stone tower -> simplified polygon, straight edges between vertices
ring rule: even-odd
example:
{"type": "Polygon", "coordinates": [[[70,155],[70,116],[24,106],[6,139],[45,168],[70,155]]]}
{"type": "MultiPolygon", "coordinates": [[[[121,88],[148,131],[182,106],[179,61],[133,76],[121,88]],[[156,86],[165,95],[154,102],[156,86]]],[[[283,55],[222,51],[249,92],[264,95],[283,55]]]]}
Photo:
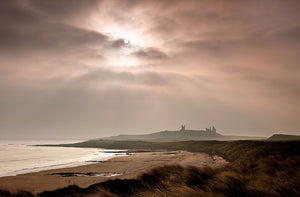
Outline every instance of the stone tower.
{"type": "Polygon", "coordinates": [[[214,126],[212,128],[212,132],[215,133],[216,133],[216,130],[214,126]]]}
{"type": "Polygon", "coordinates": [[[185,131],[185,125],[181,125],[181,131],[185,131]]]}

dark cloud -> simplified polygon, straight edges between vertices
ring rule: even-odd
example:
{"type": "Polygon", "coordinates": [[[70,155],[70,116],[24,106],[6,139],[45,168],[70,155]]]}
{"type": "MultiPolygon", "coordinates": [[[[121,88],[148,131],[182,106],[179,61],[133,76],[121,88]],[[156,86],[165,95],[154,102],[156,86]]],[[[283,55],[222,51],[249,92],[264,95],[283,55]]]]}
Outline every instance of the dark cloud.
{"type": "Polygon", "coordinates": [[[294,27],[289,27],[282,30],[279,30],[275,32],[269,33],[271,34],[266,35],[266,38],[267,40],[269,36],[270,38],[268,39],[273,39],[271,40],[278,39],[279,41],[283,41],[294,42],[294,44],[299,44],[300,42],[300,36],[299,38],[300,32],[300,26],[292,26],[294,27]]]}
{"type": "Polygon", "coordinates": [[[152,59],[161,59],[169,57],[163,52],[155,48],[142,48],[144,49],[139,49],[139,50],[133,53],[133,55],[134,55],[141,58],[152,59]]]}
{"type": "Polygon", "coordinates": [[[0,5],[0,17],[1,27],[5,26],[6,27],[12,27],[16,25],[23,25],[31,24],[37,21],[40,21],[39,15],[33,10],[32,10],[26,6],[26,4],[21,1],[5,1],[5,4],[3,1],[0,5]]]}
{"type": "MultiPolygon", "coordinates": [[[[29,53],[32,51],[36,51],[41,52],[41,51],[61,53],[63,51],[69,51],[79,49],[83,47],[87,47],[91,45],[95,45],[104,44],[107,40],[106,36],[98,32],[84,29],[65,24],[53,22],[49,22],[41,16],[37,11],[30,9],[29,5],[25,6],[25,3],[19,1],[12,3],[2,4],[0,8],[0,43],[1,41],[0,50],[4,53],[14,53],[18,52],[25,53],[29,53]]],[[[61,6],[57,1],[58,7],[61,6]]],[[[52,0],[50,4],[54,4],[52,0]]],[[[50,1],[43,1],[46,2],[50,2],[50,1]]]]}
{"type": "Polygon", "coordinates": [[[32,51],[48,51],[57,52],[68,51],[78,49],[82,47],[94,46],[97,44],[103,44],[108,41],[106,36],[97,32],[85,30],[83,29],[61,24],[49,23],[44,23],[42,24],[37,24],[40,26],[33,26],[30,28],[21,30],[21,31],[10,29],[2,29],[0,36],[0,40],[1,44],[0,49],[2,51],[9,52],[8,51],[18,52],[18,51],[26,53],[32,51]]]}
{"type": "Polygon", "coordinates": [[[101,3],[101,0],[78,0],[74,1],[70,0],[50,0],[52,1],[46,0],[32,0],[30,1],[34,8],[41,12],[48,14],[48,16],[55,18],[74,17],[76,18],[83,15],[84,13],[86,17],[87,16],[90,15],[93,11],[97,10],[99,3],[101,3]]]}
{"type": "Polygon", "coordinates": [[[114,39],[116,40],[112,40],[109,46],[110,47],[114,49],[120,49],[124,47],[128,47],[126,48],[130,47],[130,43],[125,43],[125,39],[114,39]]]}

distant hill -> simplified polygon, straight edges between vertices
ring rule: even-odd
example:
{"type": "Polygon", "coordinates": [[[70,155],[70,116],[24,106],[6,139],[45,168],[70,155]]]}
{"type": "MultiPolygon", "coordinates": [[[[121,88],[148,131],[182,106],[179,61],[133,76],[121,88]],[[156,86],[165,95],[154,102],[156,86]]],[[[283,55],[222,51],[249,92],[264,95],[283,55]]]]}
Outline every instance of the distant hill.
{"type": "Polygon", "coordinates": [[[218,133],[213,133],[200,130],[186,130],[184,131],[163,131],[149,134],[141,135],[122,135],[114,136],[103,138],[101,139],[112,140],[137,140],[156,141],[172,141],[193,140],[215,140],[222,139],[224,136],[218,133]]]}
{"type": "Polygon", "coordinates": [[[276,134],[272,135],[272,136],[268,138],[268,140],[273,141],[296,141],[300,140],[300,135],[291,135],[279,134],[276,134]]]}
{"type": "Polygon", "coordinates": [[[181,130],[169,131],[167,130],[148,134],[140,135],[121,135],[102,138],[100,139],[105,140],[136,140],[147,141],[166,142],[179,141],[200,140],[242,140],[261,139],[265,139],[263,138],[257,137],[235,136],[227,136],[219,134],[213,126],[211,129],[211,127],[204,130],[186,130],[184,125],[183,124],[181,130]]]}

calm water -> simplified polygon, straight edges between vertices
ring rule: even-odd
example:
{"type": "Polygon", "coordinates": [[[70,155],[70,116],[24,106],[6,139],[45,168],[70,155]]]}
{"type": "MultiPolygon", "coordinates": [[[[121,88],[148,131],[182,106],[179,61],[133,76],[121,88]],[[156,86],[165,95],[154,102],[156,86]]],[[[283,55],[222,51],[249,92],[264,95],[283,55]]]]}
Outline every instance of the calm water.
{"type": "Polygon", "coordinates": [[[60,147],[43,147],[29,146],[36,144],[54,144],[69,143],[73,143],[76,141],[27,141],[0,141],[0,177],[21,174],[25,173],[58,168],[78,166],[80,165],[91,164],[90,162],[97,161],[102,161],[116,156],[116,153],[114,153],[110,150],[99,149],[93,148],[82,148],[60,147]]]}

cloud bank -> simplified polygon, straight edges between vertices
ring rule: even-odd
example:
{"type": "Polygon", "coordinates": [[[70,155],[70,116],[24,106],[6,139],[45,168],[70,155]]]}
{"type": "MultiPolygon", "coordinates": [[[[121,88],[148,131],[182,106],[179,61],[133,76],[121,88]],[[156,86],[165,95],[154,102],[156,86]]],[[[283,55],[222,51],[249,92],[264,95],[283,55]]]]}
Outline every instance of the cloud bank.
{"type": "Polygon", "coordinates": [[[175,129],[184,122],[189,128],[204,128],[213,124],[224,134],[254,135],[267,136],[276,131],[300,135],[300,80],[299,76],[300,44],[299,1],[229,1],[223,2],[211,0],[164,1],[106,0],[80,0],[76,1],[60,0],[19,0],[15,1],[5,1],[0,4],[0,135],[4,138],[34,138],[61,137],[90,138],[122,133],[139,133],[169,129],[175,129]]]}

